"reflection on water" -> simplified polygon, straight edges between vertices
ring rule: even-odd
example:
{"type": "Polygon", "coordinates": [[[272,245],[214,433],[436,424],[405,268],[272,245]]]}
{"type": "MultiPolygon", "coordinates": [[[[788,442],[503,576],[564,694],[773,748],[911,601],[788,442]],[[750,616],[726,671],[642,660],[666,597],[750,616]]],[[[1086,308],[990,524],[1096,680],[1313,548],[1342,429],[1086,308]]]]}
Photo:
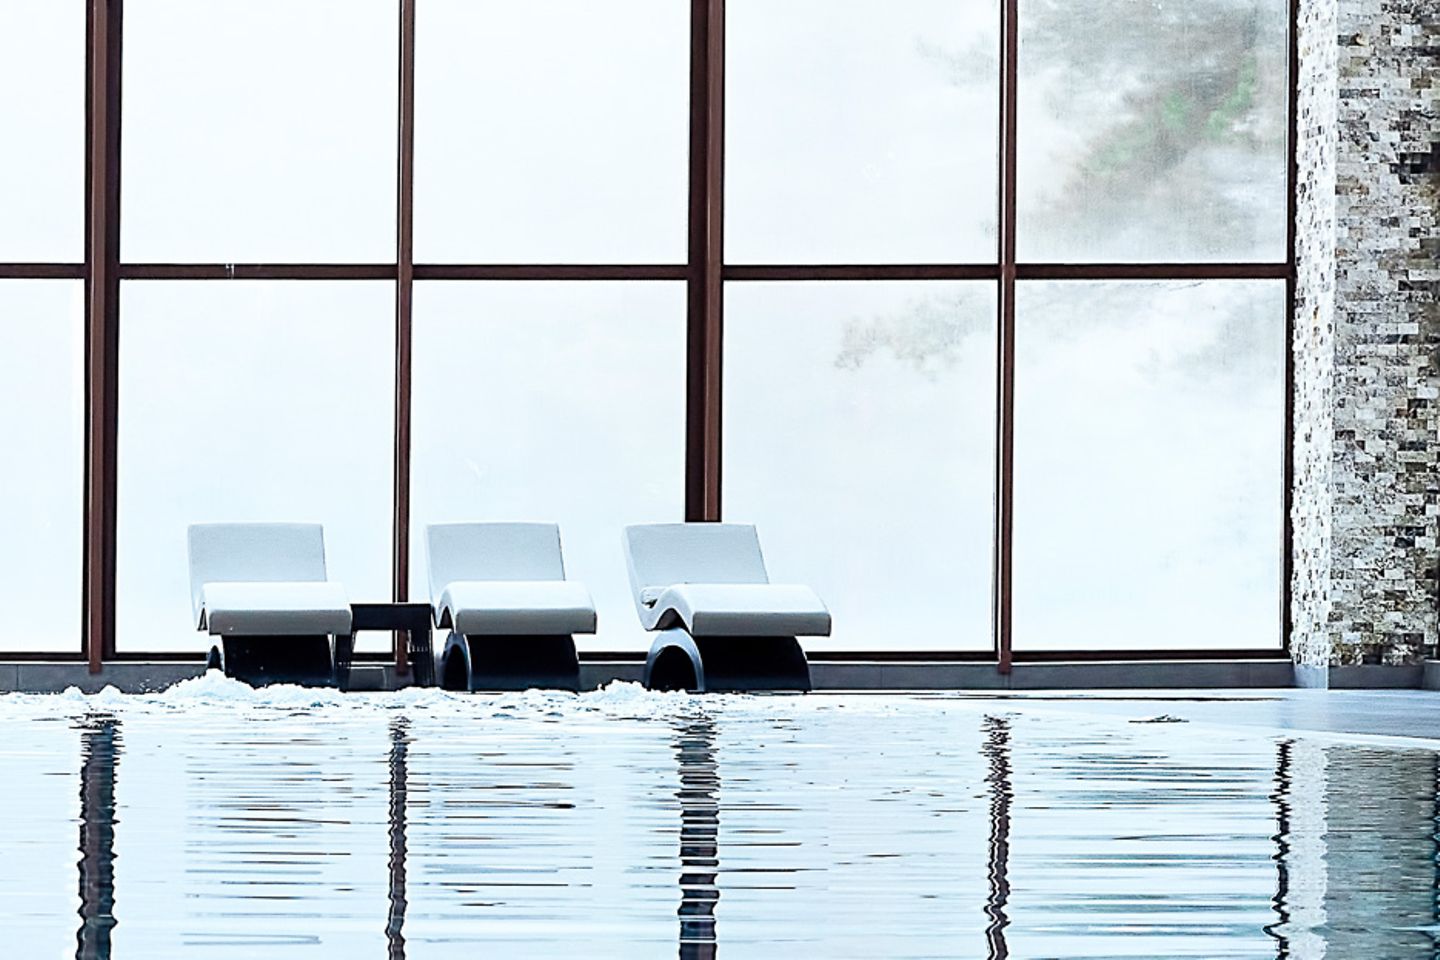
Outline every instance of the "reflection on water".
{"type": "Polygon", "coordinates": [[[116,775],[119,752],[119,724],[114,717],[98,716],[85,719],[81,725],[80,820],[80,858],[79,862],[80,922],[76,955],[79,960],[102,960],[111,956],[111,932],[115,925],[114,847],[116,824],[116,775]]]}
{"type": "Polygon", "coordinates": [[[1008,863],[1009,859],[1010,807],[1013,797],[1010,760],[1010,724],[1006,718],[987,717],[982,721],[986,736],[983,749],[988,765],[986,781],[990,791],[990,831],[988,869],[989,889],[984,911],[990,922],[985,929],[990,960],[1001,960],[1009,956],[1005,936],[1007,922],[1006,907],[1009,897],[1008,863]]]}
{"type": "Polygon", "coordinates": [[[1291,871],[1295,856],[1295,847],[1292,835],[1293,808],[1290,795],[1292,756],[1295,743],[1289,740],[1278,743],[1275,773],[1275,788],[1270,795],[1276,814],[1275,852],[1273,856],[1276,866],[1277,884],[1272,904],[1277,920],[1266,928],[1266,932],[1277,940],[1277,955],[1281,957],[1293,957],[1291,938],[1296,907],[1294,893],[1291,886],[1291,871]]]}
{"type": "Polygon", "coordinates": [[[716,908],[720,895],[717,880],[719,869],[719,775],[714,753],[715,729],[712,721],[702,714],[682,721],[677,725],[675,742],[680,784],[676,795],[681,805],[680,856],[679,956],[684,960],[707,960],[716,956],[716,908]]]}
{"type": "Polygon", "coordinates": [[[1437,803],[1437,755],[1426,751],[1396,751],[1357,745],[1325,745],[1299,740],[1283,745],[1278,770],[1281,831],[1277,839],[1281,879],[1276,932],[1283,956],[1306,960],[1319,957],[1360,957],[1377,960],[1440,956],[1440,849],[1437,845],[1437,803]]]}
{"type": "Polygon", "coordinates": [[[406,826],[407,772],[406,759],[408,747],[407,730],[408,724],[403,720],[397,720],[390,725],[391,744],[389,758],[389,910],[386,928],[389,960],[405,960],[405,940],[403,934],[406,906],[406,826]]]}
{"type": "Polygon", "coordinates": [[[76,957],[467,957],[480,952],[533,956],[674,956],[697,958],[799,956],[1177,957],[1436,958],[1438,949],[1437,761],[1433,752],[1238,732],[1223,737],[1081,717],[1065,718],[935,698],[664,698],[601,696],[411,699],[237,705],[112,698],[99,713],[87,702],[0,700],[9,740],[0,750],[5,856],[0,858],[0,919],[8,932],[5,956],[55,956],[54,924],[75,930],[74,880],[55,884],[41,867],[80,848],[76,957]],[[56,805],[55,778],[69,782],[74,814],[56,805]]]}

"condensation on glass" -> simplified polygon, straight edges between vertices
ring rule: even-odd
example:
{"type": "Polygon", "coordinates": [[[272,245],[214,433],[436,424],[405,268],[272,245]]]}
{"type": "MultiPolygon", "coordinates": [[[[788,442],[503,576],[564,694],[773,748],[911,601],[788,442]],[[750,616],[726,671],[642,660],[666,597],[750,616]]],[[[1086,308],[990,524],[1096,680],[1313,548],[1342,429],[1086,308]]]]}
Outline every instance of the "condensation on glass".
{"type": "Polygon", "coordinates": [[[1018,254],[1021,261],[1058,262],[1155,261],[1284,261],[1287,257],[1287,27],[1289,8],[1286,0],[1106,0],[1082,4],[1043,0],[1020,0],[1020,26],[1018,148],[1018,254]]]}
{"type": "Polygon", "coordinates": [[[429,598],[423,532],[429,523],[471,521],[540,521],[560,524],[568,578],[584,582],[597,604],[598,634],[576,637],[581,649],[642,650],[649,646],[635,612],[621,548],[621,527],[633,523],[684,519],[685,375],[685,286],[679,283],[421,282],[415,292],[410,591],[413,599],[429,598]]]}
{"type": "MultiPolygon", "coordinates": [[[[186,528],[194,522],[317,522],[324,523],[329,576],[344,583],[352,602],[390,599],[391,511],[393,484],[393,290],[388,284],[357,282],[128,282],[122,286],[118,502],[117,648],[121,651],[197,651],[209,646],[193,622],[188,581],[186,528]]],[[[391,648],[386,634],[362,634],[356,650],[378,652],[391,648]]]]}
{"type": "Polygon", "coordinates": [[[76,652],[80,651],[84,484],[83,285],[80,281],[0,280],[0,436],[3,440],[3,477],[0,481],[0,607],[5,622],[0,634],[0,651],[76,652]]]}
{"type": "Polygon", "coordinates": [[[1285,287],[1282,281],[1212,281],[1193,283],[1026,283],[1018,288],[1015,446],[1014,641],[1016,650],[1269,648],[1280,634],[1283,509],[1285,287]]]}
{"type": "Polygon", "coordinates": [[[398,18],[394,0],[252,0],[237,4],[196,3],[191,0],[129,0],[124,13],[122,257],[131,262],[387,262],[395,259],[397,130],[398,18]]]}
{"type": "Polygon", "coordinates": [[[812,584],[834,613],[834,636],[805,640],[809,650],[985,650],[991,647],[990,609],[993,518],[995,391],[995,297],[992,283],[730,283],[726,289],[724,451],[726,520],[757,523],[772,580],[812,584]]]}
{"type": "Polygon", "coordinates": [[[1000,5],[989,0],[907,0],[879,5],[858,0],[731,0],[726,6],[726,258],[731,262],[825,263],[984,262],[995,258],[999,83],[998,49],[1000,5]]]}
{"type": "Polygon", "coordinates": [[[427,0],[416,7],[415,259],[419,262],[680,263],[686,256],[689,54],[689,4],[670,0],[634,0],[621,4],[576,0],[510,4],[474,3],[467,0],[427,0]]]}
{"type": "Polygon", "coordinates": [[[0,102],[0,244],[0,262],[78,262],[83,260],[85,140],[86,11],[83,2],[7,2],[0,5],[0,89],[5,90],[0,102]]]}

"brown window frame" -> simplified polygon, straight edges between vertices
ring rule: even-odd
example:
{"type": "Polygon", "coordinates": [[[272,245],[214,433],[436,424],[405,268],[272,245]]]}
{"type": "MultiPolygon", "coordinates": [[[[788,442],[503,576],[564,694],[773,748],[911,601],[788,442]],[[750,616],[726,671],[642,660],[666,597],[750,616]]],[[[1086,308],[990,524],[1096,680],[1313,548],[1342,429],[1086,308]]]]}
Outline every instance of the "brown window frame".
{"type": "MultiPolygon", "coordinates": [[[[724,258],[725,0],[691,0],[687,260],[671,264],[416,264],[413,255],[414,122],[416,4],[424,0],[396,0],[399,22],[396,247],[394,262],[330,264],[126,263],[120,258],[122,0],[87,0],[85,240],[84,263],[0,263],[0,279],[73,279],[85,282],[85,490],[81,642],[76,650],[63,652],[5,651],[0,658],[11,660],[84,660],[95,673],[109,660],[195,660],[197,653],[117,652],[115,645],[116,518],[119,298],[120,280],[383,280],[395,284],[394,500],[392,514],[392,597],[407,599],[409,572],[412,301],[415,280],[675,281],[687,286],[685,519],[716,522],[722,518],[722,446],[724,287],[730,282],[915,280],[971,280],[997,283],[997,391],[992,643],[990,651],[814,651],[813,659],[958,660],[994,662],[1002,674],[1016,661],[1283,658],[1289,653],[1294,369],[1290,349],[1294,330],[1297,53],[1297,0],[1290,0],[1288,29],[1286,259],[1280,262],[1178,263],[1018,263],[1015,245],[1019,0],[996,0],[1001,6],[998,228],[996,262],[887,264],[731,264],[724,258]],[[1286,286],[1281,635],[1273,649],[1013,651],[1011,636],[1014,462],[1015,289],[1027,280],[1283,280],[1286,286]]],[[[586,659],[639,659],[637,652],[587,653],[586,659]]],[[[406,669],[404,644],[396,642],[392,657],[402,674],[406,669]]]]}

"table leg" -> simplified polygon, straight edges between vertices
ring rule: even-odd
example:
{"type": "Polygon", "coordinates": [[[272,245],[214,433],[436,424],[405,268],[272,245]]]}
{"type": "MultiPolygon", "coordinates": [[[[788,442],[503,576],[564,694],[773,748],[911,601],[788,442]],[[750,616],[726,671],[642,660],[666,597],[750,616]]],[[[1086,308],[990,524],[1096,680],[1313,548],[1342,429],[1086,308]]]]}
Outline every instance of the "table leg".
{"type": "Polygon", "coordinates": [[[431,633],[428,614],[424,623],[413,625],[407,636],[414,684],[420,686],[435,686],[434,659],[431,643],[431,633]]]}
{"type": "Polygon", "coordinates": [[[334,657],[335,683],[339,690],[344,691],[349,689],[354,640],[354,635],[353,633],[336,635],[334,639],[334,657]]]}

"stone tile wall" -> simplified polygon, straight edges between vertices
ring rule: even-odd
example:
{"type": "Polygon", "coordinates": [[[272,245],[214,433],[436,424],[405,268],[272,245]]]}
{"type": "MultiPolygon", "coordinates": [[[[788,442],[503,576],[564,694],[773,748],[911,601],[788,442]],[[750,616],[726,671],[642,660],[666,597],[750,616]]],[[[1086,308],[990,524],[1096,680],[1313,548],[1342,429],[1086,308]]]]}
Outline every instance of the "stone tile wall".
{"type": "Polygon", "coordinates": [[[1336,143],[1338,90],[1337,45],[1338,0],[1303,0],[1297,25],[1299,54],[1297,117],[1296,253],[1298,270],[1294,308],[1294,434],[1292,504],[1291,654],[1297,663],[1319,666],[1329,662],[1332,597],[1332,541],[1334,420],[1336,143]]]}
{"type": "Polygon", "coordinates": [[[1440,345],[1440,0],[1302,0],[1300,10],[1300,80],[1297,213],[1298,274],[1295,327],[1295,435],[1293,504],[1292,650],[1299,664],[1407,663],[1423,657],[1436,644],[1440,445],[1440,345]]]}

